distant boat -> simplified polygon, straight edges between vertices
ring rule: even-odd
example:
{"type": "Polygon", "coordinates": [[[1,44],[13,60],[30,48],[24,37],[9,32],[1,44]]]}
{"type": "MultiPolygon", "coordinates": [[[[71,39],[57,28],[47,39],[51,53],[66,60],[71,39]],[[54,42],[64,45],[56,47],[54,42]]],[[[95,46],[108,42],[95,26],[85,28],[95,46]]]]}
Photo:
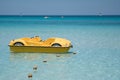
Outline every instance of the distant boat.
{"type": "Polygon", "coordinates": [[[50,17],[46,16],[44,18],[46,19],[50,17]]]}

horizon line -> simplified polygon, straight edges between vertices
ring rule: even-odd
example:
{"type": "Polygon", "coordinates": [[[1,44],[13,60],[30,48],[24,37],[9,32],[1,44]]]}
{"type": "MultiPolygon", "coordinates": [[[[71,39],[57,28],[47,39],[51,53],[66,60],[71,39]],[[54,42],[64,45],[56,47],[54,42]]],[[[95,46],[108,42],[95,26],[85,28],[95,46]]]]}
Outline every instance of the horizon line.
{"type": "Polygon", "coordinates": [[[1,16],[48,16],[46,17],[51,16],[120,16],[120,15],[20,15],[16,14],[18,15],[0,15],[1,16]]]}

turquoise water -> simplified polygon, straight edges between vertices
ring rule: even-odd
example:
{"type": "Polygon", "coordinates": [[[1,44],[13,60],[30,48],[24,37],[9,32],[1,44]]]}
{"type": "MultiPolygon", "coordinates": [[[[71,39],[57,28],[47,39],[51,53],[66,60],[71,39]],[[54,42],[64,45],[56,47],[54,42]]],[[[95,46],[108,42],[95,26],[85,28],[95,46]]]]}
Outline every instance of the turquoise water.
{"type": "Polygon", "coordinates": [[[0,16],[0,69],[0,80],[31,80],[28,77],[29,72],[33,75],[32,80],[114,80],[120,80],[120,41],[120,16],[63,16],[65,17],[57,16],[51,16],[47,18],[44,18],[44,16],[0,16]],[[74,46],[68,53],[60,54],[50,53],[52,54],[44,53],[10,53],[8,45],[10,40],[23,37],[29,37],[36,36],[36,35],[41,37],[42,39],[46,39],[50,37],[60,37],[68,39],[72,42],[73,46],[74,46]],[[33,68],[34,65],[37,65],[38,67],[37,71],[34,71],[33,68]],[[45,60],[48,62],[43,62],[45,60]],[[73,54],[73,52],[75,53],[77,54],[73,54]]]}

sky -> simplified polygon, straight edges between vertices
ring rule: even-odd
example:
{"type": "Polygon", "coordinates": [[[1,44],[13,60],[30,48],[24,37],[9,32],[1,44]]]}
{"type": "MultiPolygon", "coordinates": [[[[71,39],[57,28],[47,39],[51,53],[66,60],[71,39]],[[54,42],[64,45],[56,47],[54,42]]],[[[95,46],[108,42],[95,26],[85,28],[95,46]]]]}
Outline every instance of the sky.
{"type": "Polygon", "coordinates": [[[0,15],[120,15],[120,0],[0,0],[0,15]]]}

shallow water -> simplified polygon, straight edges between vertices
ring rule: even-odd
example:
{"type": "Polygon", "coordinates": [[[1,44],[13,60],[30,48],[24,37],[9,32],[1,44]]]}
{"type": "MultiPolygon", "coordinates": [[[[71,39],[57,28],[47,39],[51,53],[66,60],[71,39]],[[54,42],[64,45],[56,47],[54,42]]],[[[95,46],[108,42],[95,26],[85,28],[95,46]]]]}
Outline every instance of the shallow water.
{"type": "Polygon", "coordinates": [[[52,16],[48,18],[47,19],[42,16],[0,16],[0,48],[0,80],[29,80],[28,76],[29,72],[33,74],[32,80],[94,80],[92,79],[99,80],[119,80],[120,78],[120,41],[120,17],[118,16],[75,16],[77,17],[65,16],[64,18],[59,16],[52,16]],[[51,54],[45,53],[10,53],[8,45],[10,40],[23,37],[31,37],[36,36],[36,35],[41,37],[42,39],[46,39],[50,37],[60,37],[68,39],[72,42],[73,46],[73,48],[67,53],[61,54],[49,53],[51,54]],[[34,65],[37,65],[38,67],[37,71],[34,71],[33,68],[34,65]],[[47,61],[48,62],[43,62],[43,61],[47,61]],[[75,53],[77,54],[72,54],[75,53]]]}

